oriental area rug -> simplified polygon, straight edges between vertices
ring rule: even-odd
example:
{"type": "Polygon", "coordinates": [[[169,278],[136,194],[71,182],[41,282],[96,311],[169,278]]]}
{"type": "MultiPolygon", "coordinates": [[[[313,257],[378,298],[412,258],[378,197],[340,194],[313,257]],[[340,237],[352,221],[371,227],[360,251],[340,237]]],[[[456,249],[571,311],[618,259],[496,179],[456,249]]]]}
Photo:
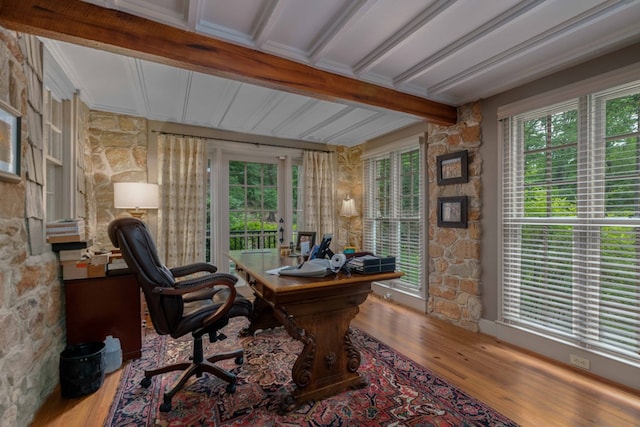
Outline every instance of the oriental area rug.
{"type": "Polygon", "coordinates": [[[350,426],[439,426],[516,426],[515,423],[364,332],[353,328],[352,341],[362,354],[362,360],[359,370],[369,381],[369,385],[360,389],[348,390],[321,401],[311,401],[286,414],[279,413],[279,405],[284,396],[294,389],[291,373],[292,366],[302,347],[301,343],[290,338],[283,327],[260,332],[252,337],[237,337],[239,331],[248,324],[246,319],[235,318],[223,331],[229,338],[206,346],[205,355],[243,347],[245,351],[244,364],[238,365],[232,360],[217,363],[238,376],[236,393],[225,393],[226,383],[208,374],[192,379],[173,397],[171,413],[158,411],[165,389],[171,386],[180,373],[169,373],[152,378],[152,385],[145,389],[140,385],[144,370],[187,359],[192,351],[191,335],[176,340],[148,332],[145,338],[142,357],[126,365],[115,397],[104,426],[186,426],[250,426],[254,427],[273,426],[343,427],[350,426]]]}

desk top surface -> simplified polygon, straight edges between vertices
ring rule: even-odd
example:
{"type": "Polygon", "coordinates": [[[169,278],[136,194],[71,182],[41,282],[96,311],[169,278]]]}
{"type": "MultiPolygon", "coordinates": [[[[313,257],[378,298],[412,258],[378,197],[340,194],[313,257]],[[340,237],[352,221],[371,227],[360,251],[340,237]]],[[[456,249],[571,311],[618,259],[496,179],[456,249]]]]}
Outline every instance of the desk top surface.
{"type": "Polygon", "coordinates": [[[339,273],[320,278],[311,278],[295,276],[280,276],[276,274],[269,274],[265,272],[282,266],[299,264],[300,260],[295,257],[280,257],[278,249],[268,250],[244,251],[229,251],[227,255],[236,265],[276,293],[294,292],[306,289],[318,288],[342,285],[395,279],[400,277],[404,274],[400,272],[394,272],[370,274],[362,274],[354,273],[350,275],[339,273]]]}

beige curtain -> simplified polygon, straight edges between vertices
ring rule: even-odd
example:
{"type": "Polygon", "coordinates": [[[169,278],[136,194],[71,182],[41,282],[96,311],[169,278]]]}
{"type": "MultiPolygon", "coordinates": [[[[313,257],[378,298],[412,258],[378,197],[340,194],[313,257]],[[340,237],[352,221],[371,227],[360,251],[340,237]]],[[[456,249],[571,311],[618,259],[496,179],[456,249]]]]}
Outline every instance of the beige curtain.
{"type": "Polygon", "coordinates": [[[158,212],[158,231],[157,244],[160,257],[169,268],[204,261],[205,235],[205,217],[206,213],[205,200],[206,177],[205,172],[205,140],[199,138],[160,134],[158,138],[158,182],[160,189],[160,208],[158,212]]]}
{"type": "Polygon", "coordinates": [[[334,153],[328,153],[309,151],[305,151],[303,155],[304,184],[303,191],[304,196],[303,207],[303,225],[300,229],[314,231],[321,237],[324,233],[332,233],[336,230],[335,223],[334,183],[336,178],[336,158],[334,153]]]}

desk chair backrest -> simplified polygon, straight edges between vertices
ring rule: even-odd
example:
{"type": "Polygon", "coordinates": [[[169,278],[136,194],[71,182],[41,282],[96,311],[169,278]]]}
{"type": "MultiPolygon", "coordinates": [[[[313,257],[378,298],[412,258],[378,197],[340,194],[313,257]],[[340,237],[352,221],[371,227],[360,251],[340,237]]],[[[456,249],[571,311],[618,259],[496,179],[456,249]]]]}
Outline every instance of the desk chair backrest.
{"type": "Polygon", "coordinates": [[[131,217],[117,218],[109,224],[108,235],[113,245],[121,250],[122,255],[129,268],[136,276],[139,284],[143,290],[149,313],[155,329],[161,335],[172,334],[183,315],[183,302],[181,296],[167,296],[154,293],[154,287],[174,288],[175,278],[169,269],[162,264],[158,256],[155,244],[144,222],[136,218],[131,217]]]}

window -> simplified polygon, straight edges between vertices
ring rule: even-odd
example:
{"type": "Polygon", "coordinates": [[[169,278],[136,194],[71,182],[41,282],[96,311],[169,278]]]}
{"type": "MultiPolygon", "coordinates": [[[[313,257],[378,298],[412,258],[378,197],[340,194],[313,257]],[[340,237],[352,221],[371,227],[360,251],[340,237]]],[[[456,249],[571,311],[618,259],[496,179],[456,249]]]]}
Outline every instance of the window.
{"type": "Polygon", "coordinates": [[[44,125],[45,129],[46,159],[46,219],[48,222],[62,219],[64,216],[62,200],[63,188],[63,167],[64,163],[63,148],[63,103],[55,99],[52,95],[50,91],[46,91],[44,107],[45,115],[44,125]]]}
{"type": "Polygon", "coordinates": [[[84,206],[83,187],[77,177],[84,176],[82,171],[83,165],[82,153],[76,141],[77,127],[76,129],[75,113],[79,99],[76,94],[71,94],[68,98],[60,100],[58,96],[47,89],[44,94],[43,137],[44,142],[45,192],[46,221],[53,221],[68,218],[75,218],[79,216],[84,216],[84,206]]]}
{"type": "Polygon", "coordinates": [[[84,175],[84,156],[85,138],[79,114],[82,110],[79,94],[71,81],[67,79],[64,73],[45,46],[43,50],[43,80],[42,137],[43,147],[42,158],[38,158],[35,163],[42,169],[44,179],[43,198],[45,217],[46,222],[69,218],[82,218],[86,216],[84,175]]]}
{"type": "Polygon", "coordinates": [[[389,286],[423,298],[424,266],[424,210],[422,202],[424,198],[423,192],[424,156],[423,151],[416,142],[410,147],[394,152],[388,153],[366,160],[364,165],[365,199],[363,250],[372,252],[380,256],[396,256],[396,269],[405,273],[402,279],[392,282],[389,286]]]}
{"type": "Polygon", "coordinates": [[[230,250],[250,250],[268,248],[276,248],[280,245],[296,241],[297,222],[300,209],[302,161],[300,150],[268,146],[256,147],[252,144],[236,143],[229,141],[209,139],[208,170],[206,245],[206,259],[216,264],[221,271],[233,271],[233,267],[225,254],[230,250]]]}
{"type": "Polygon", "coordinates": [[[278,165],[272,163],[229,161],[229,219],[230,241],[228,250],[277,248],[278,217],[278,165]]]}
{"type": "Polygon", "coordinates": [[[640,362],[640,81],[631,84],[573,99],[548,107],[503,119],[503,174],[502,321],[546,337],[624,360],[640,362]]]}

